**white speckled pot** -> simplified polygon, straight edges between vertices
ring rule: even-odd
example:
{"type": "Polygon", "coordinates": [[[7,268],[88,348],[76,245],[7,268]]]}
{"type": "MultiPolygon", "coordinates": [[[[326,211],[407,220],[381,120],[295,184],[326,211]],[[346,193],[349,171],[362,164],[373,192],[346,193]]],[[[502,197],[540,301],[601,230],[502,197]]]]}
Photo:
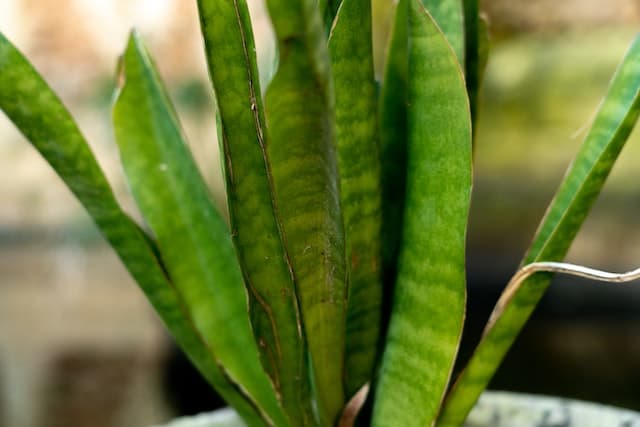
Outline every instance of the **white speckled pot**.
{"type": "MultiPolygon", "coordinates": [[[[465,423],[465,427],[640,427],[640,413],[607,406],[562,398],[530,395],[505,392],[485,392],[465,423]]],[[[246,427],[232,409],[223,409],[211,413],[177,419],[162,427],[246,427]]]]}
{"type": "Polygon", "coordinates": [[[640,427],[640,413],[608,406],[586,402],[555,397],[540,396],[505,392],[485,392],[468,418],[465,427],[640,427]]]}

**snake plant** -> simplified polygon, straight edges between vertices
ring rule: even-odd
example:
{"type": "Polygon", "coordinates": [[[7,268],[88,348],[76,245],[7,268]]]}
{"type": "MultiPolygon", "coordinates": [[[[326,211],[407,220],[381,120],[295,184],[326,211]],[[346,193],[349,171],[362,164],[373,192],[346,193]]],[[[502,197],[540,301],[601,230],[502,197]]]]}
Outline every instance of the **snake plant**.
{"type": "Polygon", "coordinates": [[[482,340],[455,382],[452,375],[466,312],[465,243],[472,183],[472,150],[477,97],[487,53],[486,25],[479,16],[477,0],[401,0],[396,4],[383,77],[377,82],[373,64],[371,0],[266,0],[278,51],[277,67],[262,88],[246,0],[198,0],[201,30],[218,109],[216,119],[225,174],[229,222],[218,211],[192,157],[171,102],[141,37],[133,31],[120,62],[118,94],[113,109],[113,129],[130,188],[145,221],[138,225],[119,205],[102,171],[67,109],[16,47],[0,34],[0,108],[57,172],[87,210],[193,364],[249,426],[460,426],[549,284],[552,272],[576,272],[557,263],[562,260],[600,191],[640,112],[640,37],[634,41],[616,73],[581,148],[559,188],[522,263],[525,268],[507,288],[487,326],[482,340]]]}

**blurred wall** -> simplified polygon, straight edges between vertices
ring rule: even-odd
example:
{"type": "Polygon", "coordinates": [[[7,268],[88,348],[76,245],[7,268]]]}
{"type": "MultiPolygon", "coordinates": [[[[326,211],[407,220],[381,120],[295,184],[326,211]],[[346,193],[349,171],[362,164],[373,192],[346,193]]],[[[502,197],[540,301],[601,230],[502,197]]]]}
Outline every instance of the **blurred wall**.
{"type": "Polygon", "coordinates": [[[591,28],[599,26],[628,25],[640,22],[640,0],[565,0],[561,1],[551,0],[514,1],[510,0],[481,0],[482,9],[490,16],[493,31],[504,32],[540,31],[561,30],[583,28],[591,28]]]}

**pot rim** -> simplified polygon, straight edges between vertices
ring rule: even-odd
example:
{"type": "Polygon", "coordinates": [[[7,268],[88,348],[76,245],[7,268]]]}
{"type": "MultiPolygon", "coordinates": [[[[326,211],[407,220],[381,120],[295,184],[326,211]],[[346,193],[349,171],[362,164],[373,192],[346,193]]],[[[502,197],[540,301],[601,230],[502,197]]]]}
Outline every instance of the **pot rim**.
{"type": "MultiPolygon", "coordinates": [[[[611,426],[640,427],[640,412],[608,405],[557,396],[506,391],[487,390],[482,395],[465,423],[463,427],[555,427],[559,426],[568,427],[607,427],[611,426]]],[[[166,424],[162,424],[155,427],[244,427],[245,425],[233,409],[228,407],[192,416],[177,418],[166,424]]]]}

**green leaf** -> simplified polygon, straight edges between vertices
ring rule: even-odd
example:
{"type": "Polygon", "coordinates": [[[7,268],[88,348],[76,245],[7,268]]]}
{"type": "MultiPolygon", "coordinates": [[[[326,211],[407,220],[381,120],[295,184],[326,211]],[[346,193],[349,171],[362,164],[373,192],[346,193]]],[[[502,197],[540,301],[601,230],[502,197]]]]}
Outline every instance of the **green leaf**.
{"type": "Polygon", "coordinates": [[[260,352],[262,364],[269,375],[286,411],[292,420],[300,420],[304,426],[312,421],[311,390],[304,336],[289,254],[284,247],[281,223],[273,196],[272,172],[266,153],[268,135],[266,130],[251,23],[246,3],[242,0],[200,0],[198,4],[210,73],[214,86],[221,124],[219,141],[224,158],[228,201],[234,240],[248,291],[251,321],[260,352]]]}
{"type": "MultiPolygon", "coordinates": [[[[557,192],[530,248],[522,264],[540,261],[559,261],[564,258],[572,242],[603,186],[640,113],[640,35],[633,43],[613,78],[606,96],[601,104],[590,131],[557,192]]],[[[494,311],[480,343],[449,396],[438,424],[442,426],[457,426],[462,423],[482,392],[486,387],[501,361],[549,285],[551,274],[538,274],[523,282],[517,290],[511,290],[507,298],[501,298],[494,311]]]]}
{"type": "Polygon", "coordinates": [[[477,108],[479,92],[482,82],[488,58],[489,38],[487,23],[485,19],[480,15],[479,9],[478,0],[463,0],[464,12],[465,65],[465,71],[467,90],[470,101],[470,105],[474,132],[474,139],[476,134],[475,125],[477,121],[477,108]]]}
{"type": "Polygon", "coordinates": [[[146,50],[138,36],[133,33],[122,61],[124,85],[120,89],[113,113],[115,132],[126,174],[135,199],[145,219],[153,231],[167,271],[185,305],[194,326],[219,365],[225,370],[229,379],[237,384],[260,410],[267,424],[287,425],[271,384],[261,367],[247,314],[246,295],[229,233],[224,220],[214,207],[207,189],[185,143],[174,111],[146,50]]]}
{"type": "Polygon", "coordinates": [[[345,377],[345,391],[347,396],[352,396],[372,377],[380,338],[380,324],[382,289],[380,266],[381,189],[380,180],[380,164],[378,140],[377,103],[373,58],[371,5],[370,0],[344,0],[336,18],[329,44],[334,81],[336,105],[336,140],[340,178],[341,203],[345,227],[346,251],[349,279],[349,299],[347,315],[345,377]]]}
{"type": "Polygon", "coordinates": [[[337,16],[339,8],[341,7],[343,0],[317,0],[318,8],[320,12],[320,16],[323,17],[325,28],[328,35],[331,32],[337,16]]]}
{"type": "MultiPolygon", "coordinates": [[[[406,0],[400,0],[396,7],[385,66],[384,78],[379,101],[380,121],[380,150],[382,185],[382,267],[385,296],[384,301],[391,301],[391,289],[396,276],[398,254],[400,246],[400,238],[402,231],[402,220],[405,202],[407,151],[407,109],[408,51],[408,4],[406,0]]],[[[384,307],[384,321],[387,322],[389,307],[384,307]]]]}
{"type": "Polygon", "coordinates": [[[266,0],[275,31],[280,55],[279,68],[266,92],[265,107],[269,140],[267,151],[274,183],[273,195],[281,221],[286,249],[290,256],[303,318],[303,323],[311,356],[314,384],[317,395],[318,412],[323,425],[333,425],[345,402],[342,387],[344,368],[346,307],[347,298],[344,235],[339,196],[337,162],[334,144],[334,103],[328,51],[321,18],[315,0],[304,0],[293,2],[286,0],[266,0]]]}
{"type": "Polygon", "coordinates": [[[478,54],[477,75],[474,79],[476,83],[474,96],[476,105],[476,111],[473,117],[474,123],[477,121],[477,106],[480,89],[481,89],[488,62],[490,51],[490,37],[489,24],[486,18],[481,15],[478,19],[478,54]]]}
{"type": "Polygon", "coordinates": [[[160,260],[156,256],[157,249],[147,235],[122,211],[90,149],[70,114],[36,71],[2,34],[0,34],[0,107],[51,165],[83,205],[143,291],[177,342],[209,382],[216,387],[223,397],[239,411],[251,426],[263,425],[259,414],[234,383],[227,380],[226,374],[217,364],[195,330],[185,310],[183,303],[166,275],[160,260]]]}
{"type": "Polygon", "coordinates": [[[471,190],[471,122],[463,75],[453,51],[433,20],[418,0],[412,0],[410,5],[409,36],[408,126],[407,187],[401,250],[390,325],[382,363],[374,410],[373,426],[425,426],[434,422],[451,374],[461,335],[465,308],[465,242],[471,190]]]}
{"type": "Polygon", "coordinates": [[[442,31],[453,48],[460,64],[464,66],[465,62],[465,25],[464,20],[465,16],[465,12],[463,8],[463,0],[422,0],[423,5],[434,19],[438,26],[442,31]]]}

